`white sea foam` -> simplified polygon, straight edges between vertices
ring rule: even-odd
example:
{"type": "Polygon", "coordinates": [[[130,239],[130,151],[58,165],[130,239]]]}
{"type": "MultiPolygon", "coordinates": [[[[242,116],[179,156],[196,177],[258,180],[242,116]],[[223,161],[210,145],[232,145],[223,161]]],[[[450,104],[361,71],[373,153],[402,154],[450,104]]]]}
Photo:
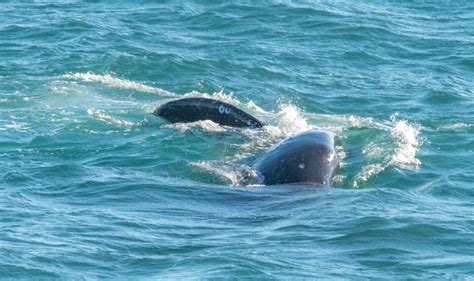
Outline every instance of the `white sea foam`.
{"type": "Polygon", "coordinates": [[[88,115],[96,118],[107,123],[121,126],[125,126],[130,127],[135,125],[135,123],[126,120],[122,120],[118,118],[112,116],[108,114],[103,110],[101,109],[97,109],[91,108],[87,110],[88,115]]]}
{"type": "MultiPolygon", "coordinates": [[[[246,151],[261,148],[265,148],[277,142],[282,139],[313,128],[307,122],[297,107],[291,104],[280,105],[280,110],[276,113],[267,112],[257,106],[252,101],[245,105],[241,103],[233,97],[231,93],[227,94],[223,92],[218,92],[213,94],[209,94],[196,92],[192,92],[183,96],[188,97],[201,97],[212,98],[241,107],[245,107],[247,112],[248,108],[253,108],[255,112],[261,113],[259,117],[263,121],[268,124],[260,130],[250,129],[242,129],[241,132],[249,137],[250,142],[241,145],[246,151]]],[[[231,130],[240,130],[224,126],[218,124],[209,120],[184,123],[167,124],[162,127],[175,129],[183,132],[195,128],[200,128],[206,131],[213,132],[219,132],[231,130]]],[[[154,104],[152,105],[146,105],[146,110],[151,111],[160,104],[154,104]]],[[[243,155],[247,154],[244,150],[243,155]]]]}
{"type": "Polygon", "coordinates": [[[395,139],[397,146],[393,155],[390,161],[390,164],[395,165],[401,168],[412,168],[417,169],[421,163],[419,159],[416,158],[417,149],[418,149],[420,145],[420,141],[418,140],[419,130],[419,126],[411,125],[406,120],[402,120],[397,122],[391,131],[391,136],[395,139]]]}
{"type": "Polygon", "coordinates": [[[167,128],[169,128],[178,130],[182,132],[188,131],[189,130],[193,128],[199,128],[205,131],[210,132],[222,132],[227,130],[227,128],[216,123],[210,120],[201,120],[199,121],[192,122],[186,123],[177,123],[167,124],[162,127],[167,128]]]}
{"type": "Polygon", "coordinates": [[[28,130],[29,128],[27,123],[19,122],[21,123],[15,122],[11,124],[6,124],[1,127],[0,126],[0,131],[13,130],[17,131],[19,132],[28,130]]]}
{"type": "MultiPolygon", "coordinates": [[[[230,181],[233,186],[251,184],[250,179],[256,179],[257,175],[255,170],[247,166],[238,164],[239,161],[250,156],[255,150],[266,149],[280,140],[307,130],[312,128],[306,121],[297,107],[290,104],[280,106],[280,111],[272,115],[274,124],[265,126],[262,130],[248,129],[241,130],[242,133],[248,136],[249,142],[239,145],[243,151],[224,162],[220,161],[205,161],[194,163],[193,165],[211,172],[230,181]]],[[[218,131],[232,129],[227,127],[219,125],[208,120],[189,123],[166,124],[165,127],[172,128],[184,131],[194,127],[199,127],[207,131],[218,131]]],[[[233,97],[220,93],[219,96],[227,102],[233,97]]]]}
{"type": "Polygon", "coordinates": [[[249,142],[240,145],[241,148],[247,151],[252,151],[258,149],[263,149],[275,144],[283,139],[308,130],[313,129],[306,121],[297,107],[290,104],[282,105],[281,104],[279,112],[273,114],[269,120],[262,120],[268,124],[260,130],[250,129],[243,129],[242,133],[248,136],[249,142]]]}
{"type": "Polygon", "coordinates": [[[99,93],[94,89],[85,85],[82,85],[78,83],[71,83],[64,81],[53,81],[50,87],[51,91],[55,95],[47,95],[40,100],[41,104],[48,108],[53,107],[57,108],[72,107],[79,107],[90,108],[98,105],[96,104],[117,105],[128,108],[138,108],[142,105],[133,100],[125,98],[121,99],[115,99],[104,94],[99,93]]]}
{"type": "Polygon", "coordinates": [[[470,128],[474,125],[470,124],[462,123],[459,122],[459,123],[448,124],[440,126],[439,129],[442,130],[450,130],[459,129],[470,128]]]}
{"type": "Polygon", "coordinates": [[[369,159],[372,159],[380,157],[380,155],[382,155],[384,151],[384,148],[380,146],[382,145],[379,143],[373,142],[369,142],[362,151],[364,156],[369,159]]]}
{"type": "Polygon", "coordinates": [[[311,129],[305,118],[303,117],[299,109],[295,105],[290,104],[280,106],[280,110],[277,115],[277,126],[283,135],[287,137],[307,130],[311,129]]]}
{"type": "Polygon", "coordinates": [[[140,83],[132,81],[125,79],[116,78],[109,74],[101,75],[90,73],[72,73],[70,74],[64,74],[63,77],[65,78],[85,81],[92,82],[98,82],[111,87],[134,90],[147,93],[156,94],[161,96],[176,97],[176,94],[159,88],[153,87],[140,83]]]}
{"type": "Polygon", "coordinates": [[[238,164],[233,165],[228,163],[224,163],[219,161],[202,161],[193,163],[193,165],[200,168],[211,172],[231,182],[231,186],[238,186],[246,183],[248,180],[256,177],[256,171],[249,167],[245,165],[236,165],[238,164]]]}
{"type": "Polygon", "coordinates": [[[369,142],[362,151],[364,156],[369,163],[361,168],[361,170],[355,177],[353,183],[353,187],[358,187],[372,177],[382,172],[390,166],[393,166],[404,169],[418,169],[421,162],[416,156],[418,150],[421,145],[419,138],[419,126],[411,124],[405,120],[396,120],[396,115],[390,117],[390,125],[379,126],[379,128],[387,128],[391,141],[381,139],[376,142],[369,142]]]}
{"type": "Polygon", "coordinates": [[[365,182],[370,178],[378,174],[384,170],[388,166],[384,164],[370,164],[365,166],[363,166],[361,171],[357,174],[354,181],[353,180],[353,185],[354,189],[359,187],[361,183],[365,182]]]}
{"type": "Polygon", "coordinates": [[[336,145],[335,148],[336,153],[338,157],[340,165],[340,167],[343,167],[345,164],[344,159],[345,161],[346,156],[346,152],[344,151],[344,147],[340,145],[336,145]]]}

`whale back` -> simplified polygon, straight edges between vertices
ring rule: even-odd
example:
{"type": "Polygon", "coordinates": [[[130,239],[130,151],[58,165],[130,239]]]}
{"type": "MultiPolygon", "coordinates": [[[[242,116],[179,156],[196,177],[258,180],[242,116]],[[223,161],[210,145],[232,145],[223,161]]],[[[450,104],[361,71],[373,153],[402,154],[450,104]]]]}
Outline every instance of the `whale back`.
{"type": "Polygon", "coordinates": [[[239,109],[232,105],[217,100],[205,98],[185,98],[183,99],[175,100],[162,105],[154,111],[155,115],[162,117],[173,123],[180,122],[192,122],[206,120],[210,120],[221,125],[236,127],[241,127],[258,128],[263,127],[263,123],[252,116],[239,109]]]}

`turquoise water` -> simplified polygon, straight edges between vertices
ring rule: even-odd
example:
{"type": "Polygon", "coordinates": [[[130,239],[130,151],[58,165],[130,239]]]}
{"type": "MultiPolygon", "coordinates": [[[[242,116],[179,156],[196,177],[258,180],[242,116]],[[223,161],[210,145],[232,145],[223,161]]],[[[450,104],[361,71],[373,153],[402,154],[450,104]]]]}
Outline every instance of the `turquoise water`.
{"type": "Polygon", "coordinates": [[[224,3],[213,1],[164,1],[9,1],[0,3],[0,255],[0,278],[82,279],[203,279],[216,278],[281,279],[349,279],[472,279],[474,274],[474,1],[367,1],[279,1],[224,3]],[[343,164],[333,188],[249,186],[244,176],[252,171],[252,161],[262,152],[287,137],[312,128],[326,129],[337,134],[337,150],[343,164]],[[269,125],[260,130],[226,128],[208,121],[172,125],[150,114],[160,104],[184,96],[210,97],[229,102],[265,121],[269,125]]]}

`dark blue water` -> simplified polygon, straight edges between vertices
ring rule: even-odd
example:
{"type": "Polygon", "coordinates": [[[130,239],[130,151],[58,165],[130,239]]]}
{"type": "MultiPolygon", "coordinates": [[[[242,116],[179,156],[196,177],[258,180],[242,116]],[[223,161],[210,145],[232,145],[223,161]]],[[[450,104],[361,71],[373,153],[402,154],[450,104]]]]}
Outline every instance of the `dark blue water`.
{"type": "Polygon", "coordinates": [[[397,1],[280,1],[221,3],[213,1],[180,2],[126,1],[63,1],[3,1],[0,5],[0,277],[35,279],[204,279],[217,278],[280,279],[394,279],[472,279],[474,274],[474,1],[420,1],[401,3],[397,1]],[[332,188],[248,186],[245,175],[252,172],[252,163],[259,154],[285,138],[316,127],[335,133],[342,168],[332,188]],[[185,124],[171,124],[150,114],[160,104],[183,96],[211,97],[233,104],[269,124],[261,130],[227,128],[208,121],[185,124]]]}

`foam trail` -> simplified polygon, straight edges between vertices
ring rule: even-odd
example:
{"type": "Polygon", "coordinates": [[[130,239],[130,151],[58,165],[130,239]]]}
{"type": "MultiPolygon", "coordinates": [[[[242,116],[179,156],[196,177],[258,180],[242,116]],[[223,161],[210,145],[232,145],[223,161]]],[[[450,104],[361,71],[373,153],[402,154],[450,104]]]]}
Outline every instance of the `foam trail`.
{"type": "Polygon", "coordinates": [[[365,166],[364,166],[361,171],[357,175],[354,181],[353,180],[353,185],[354,189],[359,187],[361,183],[365,182],[370,178],[380,173],[388,167],[388,165],[384,164],[370,164],[365,166]]]}
{"type": "Polygon", "coordinates": [[[218,124],[209,120],[203,120],[199,121],[184,123],[177,123],[167,124],[162,127],[167,128],[169,128],[178,130],[182,132],[184,132],[196,127],[200,128],[205,131],[210,132],[221,132],[226,131],[226,127],[218,124]]]}
{"type": "Polygon", "coordinates": [[[121,126],[126,126],[130,127],[136,124],[133,124],[135,123],[129,121],[118,119],[114,117],[107,114],[104,110],[96,109],[91,108],[87,110],[88,115],[91,116],[108,123],[121,126]]]}
{"type": "Polygon", "coordinates": [[[149,86],[139,83],[124,79],[115,78],[109,74],[101,75],[90,73],[74,73],[70,74],[64,74],[63,77],[68,79],[72,79],[85,81],[92,82],[98,82],[111,87],[134,90],[147,93],[156,94],[162,96],[173,97],[177,97],[177,94],[162,89],[149,86]]]}
{"type": "Polygon", "coordinates": [[[244,165],[231,165],[220,162],[214,161],[201,161],[196,163],[193,163],[193,165],[202,169],[207,170],[217,175],[230,181],[232,186],[246,185],[248,180],[257,177],[256,171],[249,167],[244,165]]]}
{"type": "Polygon", "coordinates": [[[459,123],[450,124],[446,124],[439,127],[438,130],[452,130],[461,129],[470,128],[474,125],[470,124],[469,124],[458,122],[459,123]]]}

